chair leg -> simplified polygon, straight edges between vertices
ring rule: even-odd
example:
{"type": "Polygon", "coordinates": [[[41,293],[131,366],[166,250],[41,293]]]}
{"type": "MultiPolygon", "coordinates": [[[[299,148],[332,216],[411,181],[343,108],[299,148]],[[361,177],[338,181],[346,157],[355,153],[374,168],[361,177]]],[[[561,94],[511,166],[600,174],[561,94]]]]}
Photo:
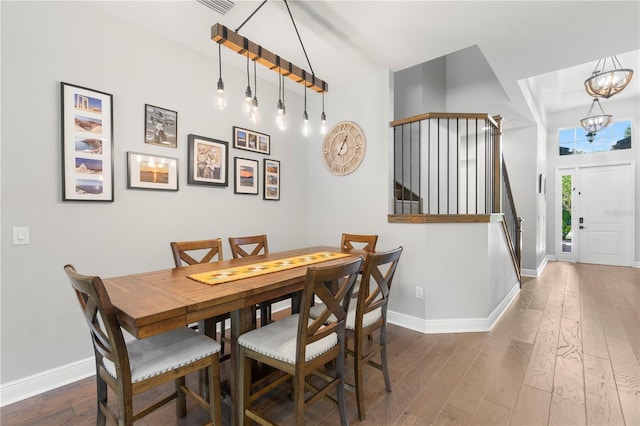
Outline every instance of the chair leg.
{"type": "Polygon", "coordinates": [[[212,355],[212,366],[208,368],[209,396],[209,411],[211,419],[213,422],[214,426],[222,426],[221,400],[220,377],[219,368],[220,361],[219,363],[220,353],[212,355]]]}
{"type": "MultiPolygon", "coordinates": [[[[238,386],[240,387],[239,400],[236,407],[240,407],[240,415],[238,415],[238,422],[239,426],[243,426],[245,423],[246,417],[245,413],[247,409],[251,409],[251,359],[245,356],[245,348],[241,346],[239,348],[239,369],[238,386]]],[[[247,424],[251,424],[250,419],[247,424]]]]}
{"type": "Polygon", "coordinates": [[[342,349],[336,360],[336,376],[339,380],[336,388],[339,413],[340,417],[340,421],[342,426],[346,426],[349,424],[348,419],[346,405],[346,401],[344,389],[344,376],[345,352],[344,348],[346,344],[346,339],[343,338],[342,349]]]}
{"type": "Polygon", "coordinates": [[[99,372],[96,373],[97,397],[97,413],[96,426],[104,426],[106,423],[106,416],[101,407],[102,405],[107,406],[108,391],[107,390],[107,384],[100,376],[99,372]]]}
{"type": "Polygon", "coordinates": [[[354,365],[355,387],[359,420],[364,421],[366,417],[366,414],[364,398],[363,373],[363,344],[361,336],[357,336],[353,339],[354,351],[354,365]]]}
{"type": "Polygon", "coordinates": [[[185,380],[184,376],[175,379],[175,389],[177,394],[176,403],[176,414],[177,418],[183,418],[186,414],[186,399],[185,394],[182,388],[185,384],[185,380]]]}
{"type": "Polygon", "coordinates": [[[386,348],[387,350],[386,337],[386,323],[384,323],[380,330],[381,359],[381,365],[385,383],[385,387],[387,392],[391,392],[391,387],[387,365],[387,353],[386,348]]]}
{"type": "Polygon", "coordinates": [[[301,374],[295,374],[292,379],[294,386],[294,397],[295,411],[294,416],[296,421],[295,422],[297,426],[304,426],[305,422],[305,376],[301,374]]]}

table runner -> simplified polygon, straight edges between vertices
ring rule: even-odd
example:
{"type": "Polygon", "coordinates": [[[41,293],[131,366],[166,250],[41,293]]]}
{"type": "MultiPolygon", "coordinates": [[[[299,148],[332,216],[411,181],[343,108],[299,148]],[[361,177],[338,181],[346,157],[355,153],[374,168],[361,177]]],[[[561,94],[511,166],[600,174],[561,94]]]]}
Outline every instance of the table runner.
{"type": "Polygon", "coordinates": [[[199,282],[210,285],[214,285],[275,272],[312,264],[318,263],[349,256],[348,253],[327,252],[325,251],[291,257],[230,268],[222,269],[208,272],[189,275],[187,277],[199,282]]]}

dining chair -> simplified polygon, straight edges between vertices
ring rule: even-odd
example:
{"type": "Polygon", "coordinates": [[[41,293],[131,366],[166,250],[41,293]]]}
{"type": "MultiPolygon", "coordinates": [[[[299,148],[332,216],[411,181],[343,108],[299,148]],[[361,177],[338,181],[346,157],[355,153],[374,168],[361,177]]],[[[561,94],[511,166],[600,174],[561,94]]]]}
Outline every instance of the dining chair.
{"type": "Polygon", "coordinates": [[[75,291],[83,314],[90,330],[95,356],[97,391],[97,425],[105,425],[107,418],[119,425],[129,425],[176,398],[176,415],[181,418],[186,415],[186,394],[208,411],[211,421],[216,425],[222,425],[219,362],[220,346],[218,342],[187,327],[180,328],[139,340],[125,341],[116,313],[101,277],[80,275],[73,265],[67,264],[64,269],[75,291]],[[133,412],[133,397],[172,380],[175,381],[175,392],[136,413],[133,412]],[[190,373],[206,369],[208,371],[208,401],[186,386],[185,376],[190,373]],[[117,396],[117,413],[108,406],[108,385],[117,396]]]}
{"type": "MultiPolygon", "coordinates": [[[[223,260],[223,247],[221,238],[214,239],[176,242],[171,242],[170,245],[176,267],[181,267],[186,265],[190,265],[206,263],[223,260]]],[[[230,320],[230,313],[216,316],[211,319],[213,322],[212,327],[215,331],[220,326],[221,362],[229,358],[229,354],[225,354],[225,340],[226,320],[230,320]]],[[[204,332],[205,325],[205,321],[199,321],[197,329],[204,332]]]]}
{"type": "Polygon", "coordinates": [[[367,235],[353,234],[343,233],[341,240],[341,249],[344,251],[349,251],[354,249],[358,249],[363,250],[367,252],[375,252],[376,244],[378,239],[378,235],[367,235]]]}
{"type": "MultiPolygon", "coordinates": [[[[267,234],[262,235],[239,237],[229,237],[229,243],[233,258],[250,257],[269,254],[267,234]]],[[[264,302],[260,302],[257,306],[260,311],[261,325],[265,325],[272,322],[272,304],[282,301],[291,300],[291,308],[292,312],[297,311],[298,301],[299,297],[297,293],[293,293],[272,299],[264,302]]]]}
{"type": "Polygon", "coordinates": [[[342,426],[348,424],[344,391],[345,327],[354,282],[363,262],[361,257],[332,266],[310,266],[307,270],[301,301],[300,312],[240,335],[238,339],[239,351],[239,373],[240,399],[238,403],[241,410],[240,423],[255,421],[261,424],[273,424],[252,407],[253,402],[287,380],[292,379],[295,425],[303,425],[305,408],[328,394],[331,390],[336,389],[339,412],[342,426]],[[268,365],[278,370],[260,390],[254,390],[252,380],[252,360],[268,365]],[[335,374],[331,376],[322,374],[328,381],[322,383],[317,380],[312,384],[307,381],[307,377],[335,359],[336,362],[335,374]],[[309,313],[315,296],[320,298],[325,308],[317,319],[311,319],[309,313]],[[313,396],[306,397],[306,389],[312,390],[313,396]],[[336,320],[328,322],[330,316],[336,320]]]}
{"type": "Polygon", "coordinates": [[[355,391],[357,403],[359,420],[364,421],[366,416],[364,392],[363,368],[366,363],[383,372],[386,392],[392,392],[387,364],[387,311],[391,285],[403,250],[401,246],[395,249],[387,251],[367,254],[363,267],[362,280],[356,303],[352,305],[348,313],[346,323],[346,338],[353,341],[353,350],[347,348],[347,354],[354,357],[355,389],[348,388],[355,391]],[[372,341],[371,337],[376,330],[380,333],[377,342],[372,341]],[[380,354],[380,363],[373,360],[376,354],[380,354]]]}

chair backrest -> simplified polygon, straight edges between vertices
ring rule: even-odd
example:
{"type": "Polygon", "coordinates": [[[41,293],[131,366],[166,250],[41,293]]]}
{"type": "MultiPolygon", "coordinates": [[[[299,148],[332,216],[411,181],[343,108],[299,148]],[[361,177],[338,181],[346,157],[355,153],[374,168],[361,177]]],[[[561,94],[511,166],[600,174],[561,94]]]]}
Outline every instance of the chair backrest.
{"type": "Polygon", "coordinates": [[[104,365],[103,357],[114,363],[116,371],[116,377],[126,383],[131,383],[131,375],[128,354],[124,338],[116,316],[116,310],[112,304],[101,279],[96,276],[87,276],[77,273],[74,265],[66,264],[64,269],[75,291],[82,311],[90,331],[94,349],[97,365],[104,365]]]}
{"type": "Polygon", "coordinates": [[[203,263],[208,263],[214,260],[223,260],[223,253],[222,240],[219,238],[216,239],[178,242],[171,242],[170,244],[176,268],[183,266],[183,262],[188,265],[203,263]],[[193,257],[197,254],[203,253],[203,250],[206,250],[200,260],[193,257]]]}
{"type": "Polygon", "coordinates": [[[362,318],[368,313],[376,309],[381,308],[383,321],[386,321],[387,308],[391,285],[394,277],[403,248],[402,245],[398,248],[384,252],[372,253],[367,254],[363,267],[362,280],[357,298],[356,317],[356,329],[362,326],[362,318]]]}
{"type": "Polygon", "coordinates": [[[376,242],[377,244],[378,235],[362,235],[342,233],[341,245],[342,251],[349,251],[354,249],[358,249],[363,250],[367,252],[375,252],[376,242]],[[356,243],[355,247],[353,243],[356,243]]]}
{"type": "Polygon", "coordinates": [[[263,235],[240,237],[229,237],[229,243],[233,258],[255,256],[269,253],[267,239],[267,235],[263,234],[263,235]]]}
{"type": "Polygon", "coordinates": [[[310,266],[307,270],[302,296],[298,329],[298,338],[296,352],[296,360],[298,365],[304,362],[306,346],[333,333],[338,333],[339,339],[342,340],[345,330],[347,314],[355,281],[363,262],[362,256],[358,258],[332,266],[310,266]],[[315,298],[325,306],[322,312],[310,322],[310,310],[315,298]],[[327,321],[332,316],[338,320],[327,321]]]}

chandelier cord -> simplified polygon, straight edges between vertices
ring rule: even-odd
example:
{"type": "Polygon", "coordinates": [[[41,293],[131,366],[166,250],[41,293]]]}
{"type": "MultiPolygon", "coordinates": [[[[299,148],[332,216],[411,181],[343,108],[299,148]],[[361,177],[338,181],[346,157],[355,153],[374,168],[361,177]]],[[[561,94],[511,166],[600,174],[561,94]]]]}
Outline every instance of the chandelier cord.
{"type": "Polygon", "coordinates": [[[290,17],[299,40],[304,53],[306,59],[312,74],[313,75],[315,75],[304,45],[303,43],[295,22],[288,4],[287,0],[283,0],[283,1],[287,8],[290,17]]]}
{"type": "Polygon", "coordinates": [[[255,15],[258,11],[268,0],[264,0],[254,11],[254,12],[250,14],[247,18],[235,31],[237,34],[241,28],[255,15]]]}

